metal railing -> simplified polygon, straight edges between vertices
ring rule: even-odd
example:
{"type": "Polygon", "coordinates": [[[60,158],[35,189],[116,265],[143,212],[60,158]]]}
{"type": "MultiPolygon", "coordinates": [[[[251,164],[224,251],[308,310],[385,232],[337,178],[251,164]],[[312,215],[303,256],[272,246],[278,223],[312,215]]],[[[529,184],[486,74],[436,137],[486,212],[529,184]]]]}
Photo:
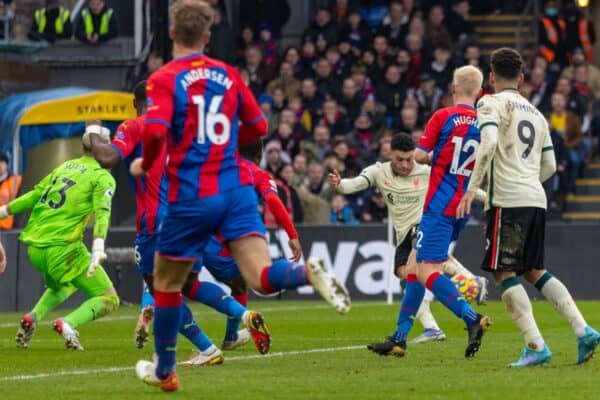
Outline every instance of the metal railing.
{"type": "Polygon", "coordinates": [[[519,53],[522,53],[523,47],[522,34],[522,30],[524,23],[528,20],[531,25],[531,29],[534,33],[536,44],[538,41],[538,35],[537,22],[539,17],[540,7],[539,0],[529,0],[522,13],[517,25],[515,33],[515,42],[516,48],[519,53]],[[533,15],[533,18],[530,20],[526,17],[533,15]]]}

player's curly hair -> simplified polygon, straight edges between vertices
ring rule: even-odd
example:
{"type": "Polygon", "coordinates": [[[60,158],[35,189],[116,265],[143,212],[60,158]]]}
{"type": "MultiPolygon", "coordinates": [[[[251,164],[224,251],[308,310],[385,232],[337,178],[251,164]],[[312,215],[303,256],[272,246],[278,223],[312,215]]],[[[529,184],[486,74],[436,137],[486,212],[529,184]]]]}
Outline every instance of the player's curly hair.
{"type": "Polygon", "coordinates": [[[211,6],[203,0],[177,0],[171,5],[169,10],[174,42],[189,47],[194,47],[203,42],[204,35],[208,32],[213,21],[214,12],[211,6]]]}
{"type": "Polygon", "coordinates": [[[492,52],[490,61],[492,72],[500,78],[507,80],[513,80],[518,78],[522,71],[523,67],[523,60],[520,54],[514,49],[506,47],[502,47],[492,52]]]}
{"type": "Polygon", "coordinates": [[[399,132],[392,135],[391,146],[391,150],[396,150],[406,152],[415,150],[415,144],[412,138],[409,134],[403,132],[399,132]]]}

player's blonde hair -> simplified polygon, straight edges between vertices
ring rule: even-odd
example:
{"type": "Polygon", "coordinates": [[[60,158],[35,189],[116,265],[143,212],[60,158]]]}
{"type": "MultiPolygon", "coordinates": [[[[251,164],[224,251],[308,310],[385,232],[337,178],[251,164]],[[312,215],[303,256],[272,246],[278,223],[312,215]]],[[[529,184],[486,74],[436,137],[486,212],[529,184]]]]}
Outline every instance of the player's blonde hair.
{"type": "Polygon", "coordinates": [[[208,3],[203,0],[178,0],[170,6],[170,19],[174,42],[178,43],[187,47],[194,47],[203,43],[204,37],[209,30],[213,20],[214,13],[212,8],[208,3]]]}
{"type": "Polygon", "coordinates": [[[453,76],[453,84],[458,92],[463,95],[468,96],[475,96],[481,91],[483,80],[483,75],[480,69],[474,66],[468,65],[455,69],[453,76]]]}

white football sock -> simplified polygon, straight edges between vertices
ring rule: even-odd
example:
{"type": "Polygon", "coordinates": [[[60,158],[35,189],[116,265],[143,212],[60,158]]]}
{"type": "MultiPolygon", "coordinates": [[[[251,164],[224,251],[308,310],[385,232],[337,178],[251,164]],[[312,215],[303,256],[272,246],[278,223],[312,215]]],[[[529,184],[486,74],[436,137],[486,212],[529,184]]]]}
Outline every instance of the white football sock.
{"type": "Polygon", "coordinates": [[[571,326],[573,331],[578,338],[585,334],[585,328],[587,324],[576,304],[565,285],[561,281],[554,277],[552,277],[542,287],[541,292],[560,314],[568,321],[571,326]]]}
{"type": "Polygon", "coordinates": [[[417,312],[416,317],[422,325],[423,325],[424,329],[429,329],[440,330],[440,329],[430,309],[430,305],[432,300],[425,298],[428,296],[425,296],[417,312]]]}
{"type": "Polygon", "coordinates": [[[521,284],[511,287],[504,291],[501,297],[505,305],[508,312],[520,331],[528,348],[535,351],[542,351],[544,347],[544,340],[535,321],[530,300],[523,286],[521,284]]]}
{"type": "Polygon", "coordinates": [[[465,267],[454,257],[450,256],[446,263],[443,266],[443,272],[450,276],[454,276],[460,274],[473,278],[474,276],[472,272],[471,272],[465,267]]]}

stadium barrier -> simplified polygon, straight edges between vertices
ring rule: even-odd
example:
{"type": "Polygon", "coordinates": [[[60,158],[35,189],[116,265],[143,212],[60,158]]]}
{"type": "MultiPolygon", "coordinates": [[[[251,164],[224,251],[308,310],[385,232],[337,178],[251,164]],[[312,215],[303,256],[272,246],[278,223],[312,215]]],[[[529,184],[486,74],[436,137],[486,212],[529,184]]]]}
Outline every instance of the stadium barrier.
{"type": "MultiPolygon", "coordinates": [[[[329,226],[298,226],[305,257],[321,257],[347,286],[353,299],[368,299],[386,301],[386,275],[393,262],[393,251],[387,241],[386,227],[382,225],[362,225],[357,227],[329,226]]],[[[600,259],[600,228],[596,225],[549,224],[546,233],[546,248],[545,261],[547,268],[568,286],[576,299],[600,299],[598,284],[600,280],[600,269],[597,264],[600,259]]],[[[0,276],[0,311],[22,311],[30,309],[43,291],[43,283],[40,275],[29,263],[26,246],[18,241],[19,230],[1,233],[0,238],[6,249],[9,262],[6,272],[0,276]]],[[[110,233],[107,242],[108,261],[105,266],[115,285],[124,303],[138,303],[143,285],[135,271],[133,246],[134,232],[133,228],[113,228],[110,233]]],[[[484,238],[481,226],[467,226],[460,239],[455,254],[465,265],[477,274],[484,250],[484,238]]],[[[269,230],[269,243],[271,255],[274,259],[289,255],[286,235],[283,231],[269,230]]],[[[280,298],[314,298],[313,288],[305,287],[295,291],[281,293],[280,298]]],[[[399,281],[395,280],[392,286],[396,300],[400,293],[399,281]]],[[[78,293],[65,306],[72,306],[84,298],[78,293]]],[[[497,290],[492,286],[490,298],[499,298],[497,290]]],[[[200,279],[212,279],[207,271],[203,271],[200,279]]],[[[537,292],[528,288],[532,297],[540,297],[537,292]]],[[[90,232],[86,232],[89,241],[90,232]]]]}

